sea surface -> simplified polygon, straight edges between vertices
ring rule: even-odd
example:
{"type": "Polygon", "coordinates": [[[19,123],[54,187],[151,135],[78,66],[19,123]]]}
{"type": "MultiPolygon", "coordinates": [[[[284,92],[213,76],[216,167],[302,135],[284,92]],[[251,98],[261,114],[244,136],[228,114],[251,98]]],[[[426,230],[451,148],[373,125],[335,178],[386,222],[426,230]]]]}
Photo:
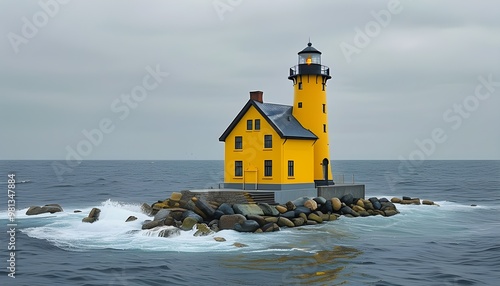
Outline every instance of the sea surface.
{"type": "Polygon", "coordinates": [[[500,161],[429,161],[419,162],[379,161],[332,161],[334,177],[350,181],[353,173],[356,183],[366,183],[367,197],[416,197],[435,201],[439,206],[396,205],[401,213],[391,217],[342,218],[321,225],[300,227],[267,234],[239,233],[227,230],[215,234],[226,238],[226,242],[215,242],[212,236],[195,238],[192,231],[170,238],[157,237],[157,232],[140,230],[142,221],[149,218],[140,212],[141,202],[151,203],[167,198],[171,192],[187,189],[217,188],[223,180],[223,161],[83,161],[80,165],[69,167],[59,178],[54,171],[52,161],[0,161],[0,182],[4,190],[0,204],[0,285],[261,285],[499,285],[500,277],[500,161]],[[12,171],[16,174],[15,202],[16,208],[15,258],[16,268],[15,279],[8,277],[9,251],[7,177],[12,171]],[[28,206],[59,203],[65,212],[33,216],[25,216],[28,206]],[[92,224],[80,222],[94,206],[101,209],[100,220],[92,224]],[[124,222],[129,215],[139,217],[135,222],[124,222]],[[233,247],[234,242],[246,244],[243,248],[233,247]]]}

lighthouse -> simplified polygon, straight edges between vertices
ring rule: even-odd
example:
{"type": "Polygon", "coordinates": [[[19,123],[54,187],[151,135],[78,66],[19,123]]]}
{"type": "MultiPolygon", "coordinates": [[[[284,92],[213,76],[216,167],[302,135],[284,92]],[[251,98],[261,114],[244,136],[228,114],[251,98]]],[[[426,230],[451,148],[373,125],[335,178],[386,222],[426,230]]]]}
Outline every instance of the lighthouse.
{"type": "MultiPolygon", "coordinates": [[[[292,67],[288,77],[293,83],[293,95],[294,101],[293,106],[266,102],[262,91],[251,91],[249,99],[220,137],[219,141],[224,142],[224,188],[232,189],[284,191],[290,196],[315,194],[315,187],[329,185],[333,185],[329,150],[326,86],[327,80],[331,78],[329,68],[321,64],[321,52],[308,43],[306,48],[298,53],[298,64],[292,67]]],[[[275,192],[275,196],[281,195],[284,199],[284,192],[275,192]]]]}
{"type": "Polygon", "coordinates": [[[298,52],[298,64],[290,68],[290,74],[288,78],[293,81],[294,93],[294,103],[292,111],[293,116],[299,121],[304,128],[309,130],[317,136],[318,138],[314,144],[314,179],[315,185],[333,185],[330,161],[330,154],[329,149],[327,96],[326,91],[327,81],[331,78],[329,68],[321,64],[321,52],[313,47],[310,41],[302,51],[298,52]]]}

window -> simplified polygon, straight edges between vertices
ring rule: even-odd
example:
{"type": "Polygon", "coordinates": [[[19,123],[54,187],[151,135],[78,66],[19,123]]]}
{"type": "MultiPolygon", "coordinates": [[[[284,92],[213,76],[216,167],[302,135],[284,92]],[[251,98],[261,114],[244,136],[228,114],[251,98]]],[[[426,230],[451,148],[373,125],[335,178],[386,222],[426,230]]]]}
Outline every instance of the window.
{"type": "Polygon", "coordinates": [[[326,129],[326,124],[323,124],[323,132],[326,133],[327,132],[326,129]]]}
{"type": "Polygon", "coordinates": [[[302,108],[302,102],[298,102],[298,108],[302,108]]]}
{"type": "Polygon", "coordinates": [[[253,128],[253,121],[251,120],[247,120],[247,130],[252,130],[253,128]]]}
{"type": "Polygon", "coordinates": [[[242,161],[235,161],[235,176],[237,177],[241,177],[243,174],[243,165],[242,161]]]}
{"type": "Polygon", "coordinates": [[[235,139],[235,149],[242,149],[242,136],[236,136],[235,139]]]}
{"type": "Polygon", "coordinates": [[[325,86],[326,86],[324,82],[322,85],[322,91],[325,91],[325,86]]]}
{"type": "Polygon", "coordinates": [[[326,113],[326,104],[322,104],[322,109],[323,113],[326,113]]]}
{"type": "Polygon", "coordinates": [[[293,177],[294,175],[294,162],[293,160],[289,160],[288,163],[288,175],[289,177],[293,177]]]}
{"type": "Polygon", "coordinates": [[[302,90],[302,82],[299,82],[298,85],[298,89],[301,90],[302,90]]]}
{"type": "Polygon", "coordinates": [[[260,130],[260,119],[255,119],[255,130],[260,130]]]}
{"type": "Polygon", "coordinates": [[[272,160],[265,160],[264,163],[264,176],[268,177],[271,176],[272,176],[272,160]]]}
{"type": "Polygon", "coordinates": [[[272,135],[265,135],[264,138],[264,148],[272,148],[272,135]]]}

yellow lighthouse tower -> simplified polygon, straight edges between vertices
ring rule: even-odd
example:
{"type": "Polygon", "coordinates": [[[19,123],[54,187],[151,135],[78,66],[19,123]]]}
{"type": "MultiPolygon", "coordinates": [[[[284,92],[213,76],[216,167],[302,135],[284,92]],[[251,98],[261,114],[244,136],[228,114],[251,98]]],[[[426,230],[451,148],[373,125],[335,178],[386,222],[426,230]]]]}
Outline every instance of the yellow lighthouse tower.
{"type": "Polygon", "coordinates": [[[298,64],[290,69],[290,75],[288,78],[293,81],[294,91],[294,103],[292,111],[293,116],[299,121],[304,128],[309,130],[318,137],[314,144],[314,181],[316,185],[333,185],[330,163],[329,160],[330,156],[329,147],[327,107],[326,86],[327,80],[331,78],[328,67],[321,65],[321,52],[314,48],[309,41],[306,48],[298,53],[298,64]]]}

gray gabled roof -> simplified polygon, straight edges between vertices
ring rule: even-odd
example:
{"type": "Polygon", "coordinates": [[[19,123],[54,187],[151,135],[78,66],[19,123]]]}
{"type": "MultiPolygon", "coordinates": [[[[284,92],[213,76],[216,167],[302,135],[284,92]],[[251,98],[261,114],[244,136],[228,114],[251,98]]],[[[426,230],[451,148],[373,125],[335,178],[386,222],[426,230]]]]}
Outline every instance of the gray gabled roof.
{"type": "Polygon", "coordinates": [[[263,103],[256,101],[250,99],[233,121],[220,137],[218,141],[224,141],[251,106],[254,106],[259,112],[280,136],[282,138],[307,139],[315,140],[319,138],[309,130],[304,128],[296,118],[292,114],[292,106],[269,103],[263,103]]]}

